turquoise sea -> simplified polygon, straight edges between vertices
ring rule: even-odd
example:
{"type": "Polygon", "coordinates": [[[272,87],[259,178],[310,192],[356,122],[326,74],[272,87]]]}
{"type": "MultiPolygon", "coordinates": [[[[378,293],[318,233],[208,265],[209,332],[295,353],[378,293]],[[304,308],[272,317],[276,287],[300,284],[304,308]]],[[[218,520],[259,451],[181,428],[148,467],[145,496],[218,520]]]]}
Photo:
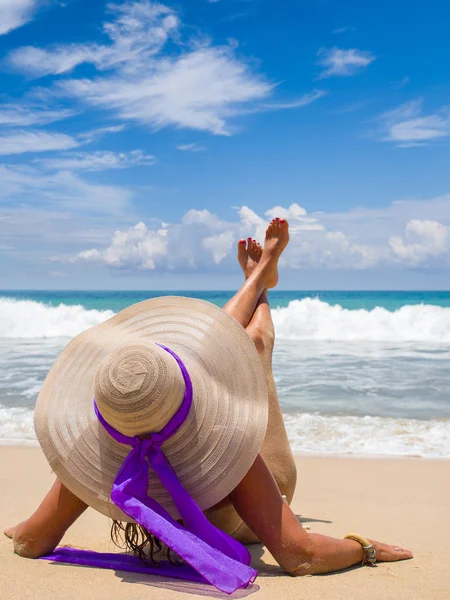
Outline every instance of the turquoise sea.
{"type": "MultiPolygon", "coordinates": [[[[331,305],[338,305],[351,310],[363,309],[370,310],[380,306],[392,312],[406,305],[428,304],[443,307],[450,307],[450,291],[330,291],[273,291],[270,296],[273,307],[286,307],[292,300],[308,298],[317,298],[331,305]]],[[[132,304],[149,298],[158,297],[162,295],[176,295],[187,296],[207,300],[221,307],[233,296],[233,291],[98,291],[0,291],[0,297],[20,299],[29,299],[55,306],[60,304],[73,305],[79,304],[88,309],[104,310],[108,309],[118,311],[132,304]]]]}
{"type": "MultiPolygon", "coordinates": [[[[450,458],[450,292],[412,292],[274,291],[270,297],[277,338],[273,365],[280,401],[294,450],[303,453],[336,453],[366,455],[410,456],[450,458]]],[[[161,295],[182,295],[204,299],[222,307],[233,292],[51,291],[0,291],[0,443],[35,443],[32,422],[33,407],[43,379],[58,354],[71,338],[85,329],[103,321],[130,304],[161,295]]]]}

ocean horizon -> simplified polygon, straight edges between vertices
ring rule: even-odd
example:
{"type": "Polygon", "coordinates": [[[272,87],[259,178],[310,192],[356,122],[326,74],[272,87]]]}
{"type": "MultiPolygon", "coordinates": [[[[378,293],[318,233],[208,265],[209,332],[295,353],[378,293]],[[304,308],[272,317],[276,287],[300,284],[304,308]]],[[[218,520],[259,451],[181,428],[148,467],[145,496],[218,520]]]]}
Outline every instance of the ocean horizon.
{"type": "MultiPolygon", "coordinates": [[[[450,403],[448,399],[450,347],[450,291],[276,291],[269,293],[276,333],[273,368],[281,405],[293,450],[298,453],[439,458],[450,459],[450,403]]],[[[61,350],[78,333],[107,319],[130,304],[161,295],[181,295],[203,299],[222,307],[234,292],[228,291],[11,291],[0,291],[0,444],[34,444],[33,408],[45,375],[61,350]]]]}

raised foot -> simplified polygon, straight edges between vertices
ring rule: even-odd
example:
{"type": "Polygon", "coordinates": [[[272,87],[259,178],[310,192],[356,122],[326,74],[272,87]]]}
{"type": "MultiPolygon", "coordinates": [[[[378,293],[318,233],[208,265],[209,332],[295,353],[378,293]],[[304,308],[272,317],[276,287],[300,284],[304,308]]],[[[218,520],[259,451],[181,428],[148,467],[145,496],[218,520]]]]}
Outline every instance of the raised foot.
{"type": "Polygon", "coordinates": [[[272,288],[276,286],[278,282],[278,261],[282,253],[286,247],[289,241],[289,227],[286,220],[277,218],[272,221],[267,228],[264,246],[260,262],[260,266],[263,270],[265,283],[266,288],[272,288]]]}
{"type": "Polygon", "coordinates": [[[238,260],[246,279],[248,279],[259,262],[262,254],[262,246],[252,238],[248,238],[247,240],[240,240],[238,244],[238,260]]]}

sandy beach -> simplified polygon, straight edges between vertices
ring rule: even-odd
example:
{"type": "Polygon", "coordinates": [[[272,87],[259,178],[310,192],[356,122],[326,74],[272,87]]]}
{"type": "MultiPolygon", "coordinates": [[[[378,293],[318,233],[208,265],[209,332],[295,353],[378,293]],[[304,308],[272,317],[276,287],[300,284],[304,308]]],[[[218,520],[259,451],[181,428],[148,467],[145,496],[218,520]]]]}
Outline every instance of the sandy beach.
{"type": "MultiPolygon", "coordinates": [[[[400,563],[380,564],[375,568],[358,567],[336,574],[295,579],[283,574],[267,551],[258,546],[252,547],[253,563],[259,570],[259,577],[252,587],[232,597],[243,597],[316,600],[363,598],[367,600],[395,599],[402,600],[448,600],[450,596],[450,571],[448,567],[450,519],[450,462],[442,461],[297,457],[299,480],[293,508],[312,531],[337,536],[356,531],[379,540],[402,545],[415,551],[415,560],[400,563]]],[[[146,598],[171,599],[186,597],[227,597],[210,587],[147,576],[21,559],[13,554],[11,541],[0,535],[2,597],[6,600],[33,598],[37,600],[55,597],[82,600],[138,600],[146,598]]],[[[0,525],[2,529],[29,516],[48,489],[54,478],[41,452],[37,447],[0,447],[0,525]]],[[[62,544],[101,551],[113,551],[114,547],[109,540],[109,524],[106,518],[90,509],[67,533],[62,544]]]]}

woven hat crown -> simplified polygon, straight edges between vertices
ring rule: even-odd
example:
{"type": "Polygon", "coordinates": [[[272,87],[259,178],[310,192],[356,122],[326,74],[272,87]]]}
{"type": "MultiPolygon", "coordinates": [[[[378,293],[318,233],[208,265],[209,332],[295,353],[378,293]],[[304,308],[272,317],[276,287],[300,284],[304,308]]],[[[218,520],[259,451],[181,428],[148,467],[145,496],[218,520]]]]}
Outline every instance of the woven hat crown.
{"type": "Polygon", "coordinates": [[[107,354],[100,364],[95,375],[94,385],[96,402],[101,414],[110,425],[125,435],[132,436],[160,431],[176,412],[180,406],[184,396],[185,386],[181,371],[174,358],[165,350],[154,343],[133,343],[120,345],[107,354]]]}

